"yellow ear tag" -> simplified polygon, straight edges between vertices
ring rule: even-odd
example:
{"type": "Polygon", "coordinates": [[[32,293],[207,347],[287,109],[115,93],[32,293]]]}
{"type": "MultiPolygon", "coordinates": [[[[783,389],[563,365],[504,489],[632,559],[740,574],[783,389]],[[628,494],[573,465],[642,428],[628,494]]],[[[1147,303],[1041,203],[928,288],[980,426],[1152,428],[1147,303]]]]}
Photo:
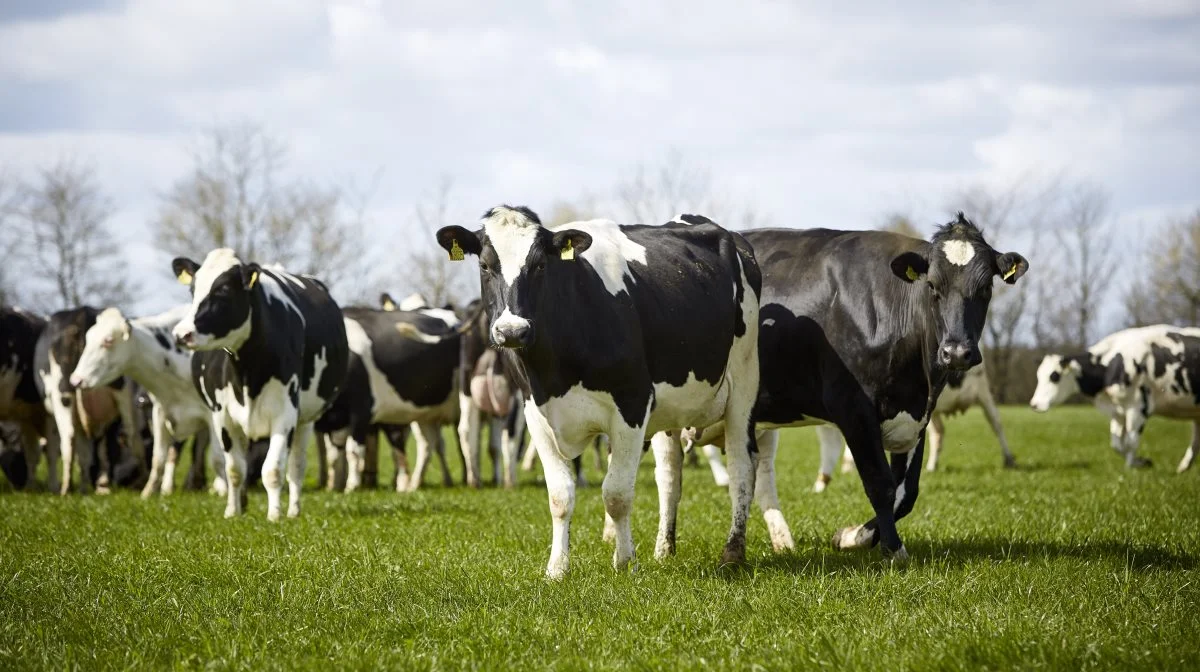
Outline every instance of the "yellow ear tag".
{"type": "Polygon", "coordinates": [[[384,303],[382,307],[384,311],[395,311],[396,307],[394,303],[389,300],[384,303]]]}
{"type": "Polygon", "coordinates": [[[182,284],[186,285],[190,285],[192,281],[192,276],[190,272],[183,270],[177,277],[178,281],[182,284]]]}
{"type": "Polygon", "coordinates": [[[910,266],[906,270],[906,277],[911,281],[916,281],[919,277],[918,273],[910,266]]]}
{"type": "Polygon", "coordinates": [[[1002,276],[1002,280],[1007,280],[1018,272],[1018,264],[1014,263],[1012,267],[1002,276]]]}
{"type": "Polygon", "coordinates": [[[464,259],[464,253],[462,249],[459,245],[456,239],[452,239],[452,244],[449,253],[450,260],[455,261],[460,261],[464,259]]]}
{"type": "Polygon", "coordinates": [[[258,271],[254,271],[251,276],[249,281],[247,285],[247,289],[250,289],[254,287],[256,283],[259,276],[258,271]]]}
{"type": "Polygon", "coordinates": [[[561,250],[560,256],[562,260],[573,260],[575,257],[572,240],[569,237],[566,242],[566,246],[561,250]]]}

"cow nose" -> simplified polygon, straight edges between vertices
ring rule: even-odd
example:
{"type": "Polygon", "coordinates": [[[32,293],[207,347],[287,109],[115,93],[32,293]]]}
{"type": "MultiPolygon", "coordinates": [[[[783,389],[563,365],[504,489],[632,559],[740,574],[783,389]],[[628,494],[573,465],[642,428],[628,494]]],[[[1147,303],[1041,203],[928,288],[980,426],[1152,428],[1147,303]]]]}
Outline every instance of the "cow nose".
{"type": "Polygon", "coordinates": [[[176,334],[175,339],[177,344],[181,346],[189,346],[193,344],[194,340],[194,331],[188,331],[182,334],[176,334]]]}
{"type": "Polygon", "coordinates": [[[965,343],[957,342],[950,342],[943,344],[939,351],[939,355],[940,363],[948,368],[956,370],[965,370],[978,363],[974,349],[965,343]]]}
{"type": "Polygon", "coordinates": [[[79,388],[82,383],[82,378],[77,374],[72,374],[69,378],[70,385],[74,388],[79,388]]]}
{"type": "Polygon", "coordinates": [[[532,322],[524,322],[517,324],[496,325],[493,329],[493,341],[496,345],[510,348],[526,346],[532,333],[532,322]]]}

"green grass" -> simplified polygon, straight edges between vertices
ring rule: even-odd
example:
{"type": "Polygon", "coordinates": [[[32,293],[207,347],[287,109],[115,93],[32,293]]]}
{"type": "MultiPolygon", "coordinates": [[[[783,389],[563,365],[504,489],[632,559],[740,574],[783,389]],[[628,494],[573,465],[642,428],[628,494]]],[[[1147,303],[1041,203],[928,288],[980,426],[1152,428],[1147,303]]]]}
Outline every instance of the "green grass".
{"type": "MultiPolygon", "coordinates": [[[[543,580],[551,528],[544,490],[527,473],[518,491],[443,489],[431,468],[426,489],[412,496],[377,490],[348,496],[306,492],[303,518],[271,524],[265,520],[265,494],[252,491],[249,516],[223,521],[223,499],[187,492],[143,502],[131,493],[90,497],[0,492],[0,669],[327,668],[504,669],[664,668],[781,669],[1196,669],[1200,664],[1200,594],[1196,566],[1200,553],[1200,472],[1173,473],[1191,430],[1183,422],[1153,421],[1144,442],[1155,468],[1129,472],[1107,445],[1107,422],[1091,408],[1064,409],[1043,417],[1010,407],[1002,411],[1021,469],[1002,471],[998,449],[978,410],[949,422],[941,472],[926,476],[915,513],[899,525],[912,561],[902,570],[884,567],[876,552],[842,554],[829,549],[833,530],[871,517],[857,477],[839,475],[823,496],[809,492],[818,459],[812,430],[786,431],[779,460],[781,498],[798,546],[794,553],[774,556],[760,516],[751,527],[747,569],[721,570],[716,565],[728,523],[728,499],[703,468],[685,470],[677,557],[662,563],[652,560],[657,507],[651,456],[643,459],[633,519],[640,566],[632,575],[611,570],[611,549],[600,540],[603,516],[599,486],[581,489],[574,519],[571,573],[563,583],[543,580]]],[[[588,454],[589,478],[599,483],[588,454]]]]}

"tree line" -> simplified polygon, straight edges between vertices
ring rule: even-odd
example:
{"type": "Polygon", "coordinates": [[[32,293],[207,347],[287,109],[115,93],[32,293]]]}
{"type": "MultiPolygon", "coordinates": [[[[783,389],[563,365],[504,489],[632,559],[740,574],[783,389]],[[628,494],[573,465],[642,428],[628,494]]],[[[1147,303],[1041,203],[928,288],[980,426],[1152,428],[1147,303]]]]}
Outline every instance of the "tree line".
{"type": "MultiPolygon", "coordinates": [[[[1024,402],[1032,394],[1036,364],[1046,352],[1079,351],[1113,329],[1159,323],[1186,326],[1200,324],[1200,210],[1174,221],[1148,223],[1157,234],[1142,252],[1129,250],[1116,228],[1110,193],[1101,185],[1060,175],[1050,179],[1023,178],[1005,187],[972,185],[952,193],[943,208],[948,214],[961,209],[982,228],[994,246],[1020,248],[1034,270],[1022,284],[996,286],[984,338],[988,369],[996,396],[1005,403],[1024,402]],[[1123,313],[1104,321],[1100,308],[1119,303],[1123,313]],[[1114,282],[1118,277],[1132,278],[1123,287],[1114,282]]],[[[406,234],[407,249],[399,255],[374,246],[367,238],[367,206],[373,189],[295,177],[286,143],[258,125],[244,123],[219,126],[201,134],[190,148],[190,168],[161,193],[149,225],[153,246],[166,255],[201,255],[215,247],[232,247],[243,257],[320,277],[343,303],[372,303],[380,292],[420,292],[431,305],[462,304],[478,295],[478,278],[466,265],[450,263],[425,233],[478,215],[456,209],[453,179],[444,176],[420,198],[405,221],[387,223],[406,234]]],[[[85,304],[129,306],[133,300],[125,266],[128,262],[112,220],[118,209],[104,191],[96,166],[68,156],[43,166],[30,175],[0,174],[0,304],[20,303],[44,312],[85,304]]],[[[735,230],[770,224],[747,200],[723,190],[710,173],[672,150],[658,163],[637,165],[606,192],[586,193],[553,202],[543,215],[548,225],[601,216],[631,222],[663,222],[684,211],[700,212],[735,230]]],[[[905,212],[882,216],[876,227],[925,239],[933,230],[905,212]]],[[[822,226],[830,223],[797,221],[788,226],[822,226]]]]}

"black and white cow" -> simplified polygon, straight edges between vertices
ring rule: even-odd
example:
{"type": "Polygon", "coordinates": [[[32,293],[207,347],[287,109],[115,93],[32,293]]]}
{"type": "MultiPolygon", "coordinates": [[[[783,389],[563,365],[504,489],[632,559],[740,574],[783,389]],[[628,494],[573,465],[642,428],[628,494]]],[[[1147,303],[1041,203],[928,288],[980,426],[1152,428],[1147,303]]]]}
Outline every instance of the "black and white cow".
{"type": "MultiPolygon", "coordinates": [[[[51,440],[51,419],[38,388],[35,363],[35,347],[46,323],[42,318],[17,308],[3,307],[0,311],[0,421],[12,423],[14,432],[11,438],[19,444],[22,458],[19,462],[25,473],[9,475],[15,487],[23,487],[33,483],[43,446],[51,440]]],[[[48,481],[51,491],[58,491],[58,477],[56,468],[50,468],[48,481]]],[[[52,446],[53,454],[57,456],[58,446],[52,446]]]]}
{"type": "MultiPolygon", "coordinates": [[[[980,406],[1001,448],[1004,468],[1014,468],[1016,464],[1015,458],[1011,452],[990,387],[985,362],[963,373],[959,372],[951,373],[940,396],[927,428],[927,441],[929,445],[929,455],[926,466],[927,472],[935,472],[944,440],[946,417],[963,413],[976,405],[980,406]]],[[[834,426],[824,425],[816,428],[820,444],[821,460],[818,476],[813,488],[815,492],[823,492],[832,478],[838,455],[842,455],[842,473],[848,473],[854,468],[853,457],[842,436],[834,426]]]]}
{"type": "Polygon", "coordinates": [[[1110,418],[1111,447],[1124,456],[1128,467],[1148,467],[1151,460],[1136,455],[1147,419],[1153,415],[1193,422],[1192,440],[1177,468],[1181,473],[1190,467],[1200,446],[1200,329],[1156,325],[1124,330],[1108,336],[1083,353],[1045,356],[1037,371],[1038,384],[1030,403],[1034,411],[1045,412],[1053,406],[1078,395],[1089,399],[1110,418]]]}
{"type": "Polygon", "coordinates": [[[388,311],[349,306],[344,311],[346,332],[351,353],[346,388],[318,423],[318,430],[333,435],[344,433],[347,464],[346,492],[358,489],[365,464],[367,440],[383,426],[413,425],[418,456],[412,474],[397,471],[396,489],[401,492],[419,489],[429,461],[431,447],[440,460],[445,482],[449,485],[450,478],[440,434],[440,425],[455,422],[457,413],[458,336],[426,343],[406,336],[406,329],[424,333],[453,332],[458,323],[454,314],[435,316],[425,311],[388,311]]]}
{"type": "Polygon", "coordinates": [[[225,492],[223,455],[216,450],[208,450],[210,441],[211,412],[192,382],[192,352],[176,344],[172,330],[190,312],[190,306],[183,305],[159,315],[129,320],[116,308],[109,308],[101,312],[85,337],[86,345],[70,378],[71,385],[84,390],[103,387],[125,375],[146,389],[153,404],[149,421],[153,448],[149,478],[142,492],[142,497],[149,497],[159,490],[165,495],[172,493],[179,444],[190,437],[195,437],[193,454],[201,460],[208,455],[217,476],[212,489],[221,494],[225,492]]]}
{"type": "Polygon", "coordinates": [[[240,260],[230,248],[219,248],[209,253],[202,264],[180,256],[171,264],[178,279],[192,289],[191,307],[172,331],[177,343],[196,352],[192,359],[192,381],[212,413],[212,430],[225,450],[228,500],[226,518],[244,513],[246,493],[247,444],[257,439],[269,440],[261,476],[268,495],[267,519],[274,521],[280,518],[283,474],[286,464],[289,493],[288,517],[298,516],[307,449],[312,433],[312,424],[332,405],[346,378],[349,352],[342,312],[319,280],[240,260]]]}
{"type": "Polygon", "coordinates": [[[606,511],[616,524],[614,566],[620,570],[635,560],[630,521],[636,472],[645,440],[657,432],[724,421],[731,474],[732,525],[722,558],[727,562],[744,561],[747,514],[753,489],[751,413],[758,384],[757,337],[760,276],[753,252],[741,237],[699,217],[694,225],[624,226],[603,219],[545,228],[534,212],[524,207],[497,206],[484,214],[479,231],[453,225],[437,231],[437,240],[453,260],[476,254],[492,344],[504,348],[525,394],[525,415],[532,442],[543,464],[553,525],[553,543],[546,574],[552,578],[564,577],[569,565],[569,524],[575,501],[575,481],[570,465],[600,434],[608,435],[612,458],[602,487],[606,511]]]}
{"type": "Polygon", "coordinates": [[[141,440],[132,387],[126,378],[118,378],[102,388],[87,390],[76,389],[69,379],[85,347],[85,334],[95,322],[99,311],[90,305],[51,314],[37,343],[35,357],[37,363],[39,388],[47,408],[53,416],[58,437],[62,469],[59,493],[65,495],[70,489],[73,466],[77,456],[81,475],[79,483],[80,492],[89,492],[93,457],[98,457],[100,469],[96,484],[97,492],[108,492],[113,466],[106,444],[97,452],[96,443],[104,441],[107,430],[112,423],[120,421],[125,440],[125,451],[134,461],[140,474],[144,469],[144,447],[141,440]]]}
{"type": "MultiPolygon", "coordinates": [[[[1029,263],[1017,253],[997,253],[985,240],[980,230],[959,213],[957,219],[939,228],[929,242],[887,232],[767,229],[743,232],[761,264],[763,276],[760,343],[761,387],[755,412],[759,429],[773,429],[760,437],[760,446],[780,427],[832,423],[845,435],[876,516],[867,523],[839,530],[832,540],[836,549],[868,548],[880,543],[884,556],[902,562],[908,558],[895,524],[912,510],[918,491],[925,426],[950,375],[981,363],[979,344],[996,275],[1012,285],[1026,272],[1029,263]]],[[[759,487],[774,487],[773,477],[759,487]]]]}

